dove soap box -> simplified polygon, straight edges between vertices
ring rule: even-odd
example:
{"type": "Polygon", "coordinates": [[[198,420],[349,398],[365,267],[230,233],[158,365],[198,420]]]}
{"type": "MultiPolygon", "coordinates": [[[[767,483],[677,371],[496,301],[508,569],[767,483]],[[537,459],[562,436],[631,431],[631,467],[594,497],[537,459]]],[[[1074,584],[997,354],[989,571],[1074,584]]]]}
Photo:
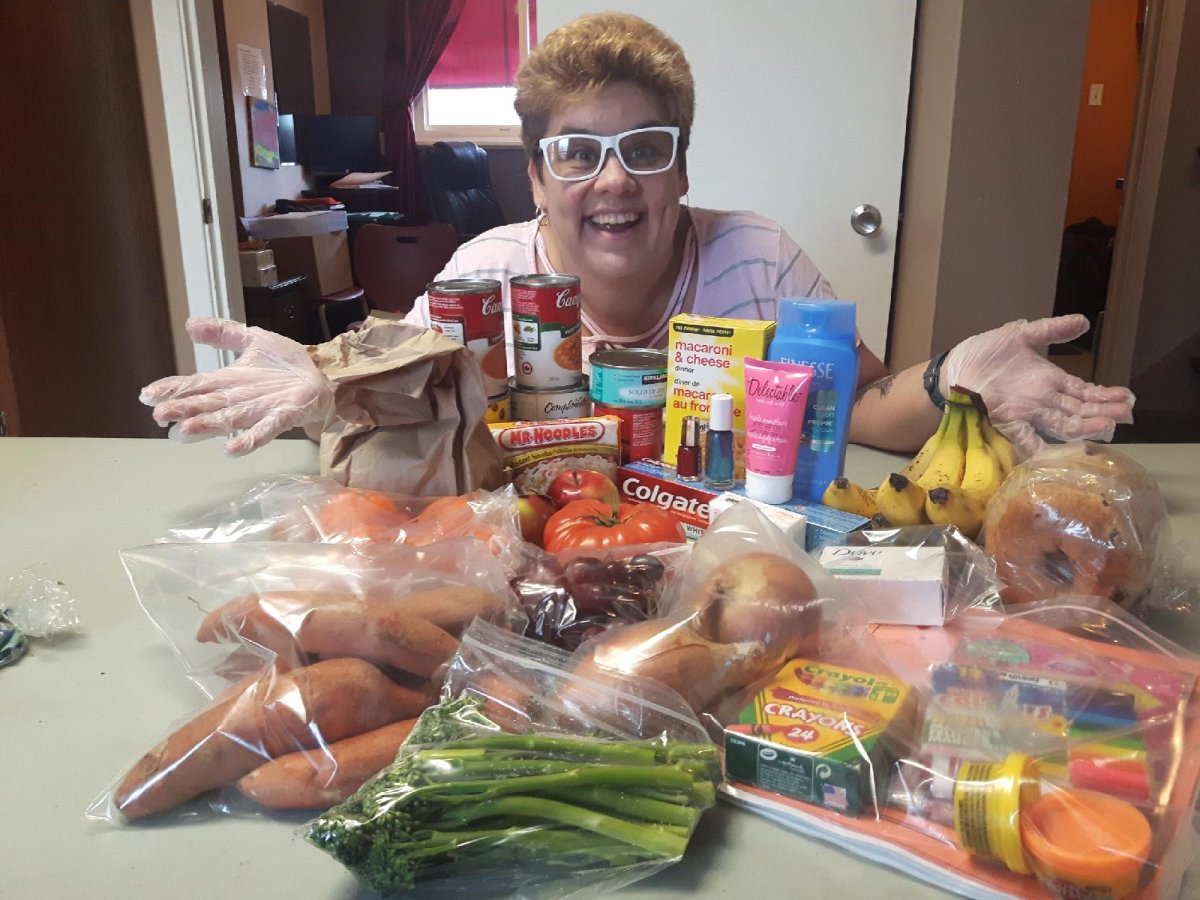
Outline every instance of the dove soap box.
{"type": "Polygon", "coordinates": [[[870,624],[940,626],[944,624],[947,589],[947,560],[945,547],[850,546],[828,545],[823,547],[818,558],[822,566],[837,579],[851,583],[864,605],[870,624]]]}
{"type": "Polygon", "coordinates": [[[895,760],[907,750],[915,724],[912,689],[898,679],[800,657],[785,665],[724,730],[726,776],[730,780],[853,816],[873,812],[876,802],[887,799],[883,788],[895,760]]]}

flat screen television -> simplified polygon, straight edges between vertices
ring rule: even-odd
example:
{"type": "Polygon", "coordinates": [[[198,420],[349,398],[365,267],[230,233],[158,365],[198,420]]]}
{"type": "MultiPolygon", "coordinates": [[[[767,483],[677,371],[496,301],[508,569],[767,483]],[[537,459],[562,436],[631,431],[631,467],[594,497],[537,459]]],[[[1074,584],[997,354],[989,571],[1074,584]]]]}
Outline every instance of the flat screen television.
{"type": "Polygon", "coordinates": [[[278,120],[279,150],[281,165],[287,166],[297,164],[297,153],[295,123],[295,115],[279,115],[278,120]]]}
{"type": "Polygon", "coordinates": [[[371,172],[380,170],[381,160],[378,117],[373,116],[312,115],[295,117],[297,161],[315,178],[319,179],[323,176],[339,177],[348,172],[371,172]]]}

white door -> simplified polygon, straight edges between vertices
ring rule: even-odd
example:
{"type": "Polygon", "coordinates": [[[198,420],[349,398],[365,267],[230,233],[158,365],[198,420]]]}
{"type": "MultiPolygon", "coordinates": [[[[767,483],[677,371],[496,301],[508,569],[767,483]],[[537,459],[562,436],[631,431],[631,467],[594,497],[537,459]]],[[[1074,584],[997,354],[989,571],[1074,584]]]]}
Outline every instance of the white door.
{"type": "Polygon", "coordinates": [[[629,11],[650,20],[682,45],[696,80],[696,116],[688,159],[691,205],[719,209],[748,209],[775,219],[812,256],[842,298],[859,302],[859,327],[865,343],[881,357],[885,351],[892,287],[916,10],[916,0],[745,0],[735,3],[722,0],[639,0],[635,1],[539,0],[537,7],[538,38],[581,14],[612,9],[629,11]],[[881,226],[866,237],[851,228],[852,212],[864,204],[880,210],[881,226]]]}

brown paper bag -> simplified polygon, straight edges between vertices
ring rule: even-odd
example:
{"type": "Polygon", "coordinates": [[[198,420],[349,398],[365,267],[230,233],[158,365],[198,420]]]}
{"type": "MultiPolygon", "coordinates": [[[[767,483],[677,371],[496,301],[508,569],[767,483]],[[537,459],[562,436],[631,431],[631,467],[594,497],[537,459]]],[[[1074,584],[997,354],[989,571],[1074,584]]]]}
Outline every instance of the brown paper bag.
{"type": "Polygon", "coordinates": [[[361,329],[309,349],[315,363],[334,385],[336,407],[321,436],[320,457],[321,473],[349,486],[422,496],[455,495],[478,489],[495,489],[504,483],[502,459],[483,418],[488,403],[480,368],[470,350],[437,332],[397,321],[368,318],[361,329]]]}

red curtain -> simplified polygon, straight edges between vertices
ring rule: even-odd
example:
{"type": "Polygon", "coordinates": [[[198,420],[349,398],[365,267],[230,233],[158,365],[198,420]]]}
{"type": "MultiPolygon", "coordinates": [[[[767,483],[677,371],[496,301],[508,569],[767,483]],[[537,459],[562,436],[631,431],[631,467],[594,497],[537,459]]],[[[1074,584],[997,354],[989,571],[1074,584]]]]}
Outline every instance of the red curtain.
{"type": "Polygon", "coordinates": [[[453,32],[462,11],[464,0],[392,0],[384,73],[383,122],[386,167],[393,173],[387,179],[401,189],[400,208],[410,223],[421,223],[424,218],[421,182],[411,108],[453,32]]]}
{"type": "Polygon", "coordinates": [[[475,88],[513,85],[519,62],[519,20],[515,3],[511,0],[466,0],[460,19],[428,82],[432,88],[475,88]]]}

